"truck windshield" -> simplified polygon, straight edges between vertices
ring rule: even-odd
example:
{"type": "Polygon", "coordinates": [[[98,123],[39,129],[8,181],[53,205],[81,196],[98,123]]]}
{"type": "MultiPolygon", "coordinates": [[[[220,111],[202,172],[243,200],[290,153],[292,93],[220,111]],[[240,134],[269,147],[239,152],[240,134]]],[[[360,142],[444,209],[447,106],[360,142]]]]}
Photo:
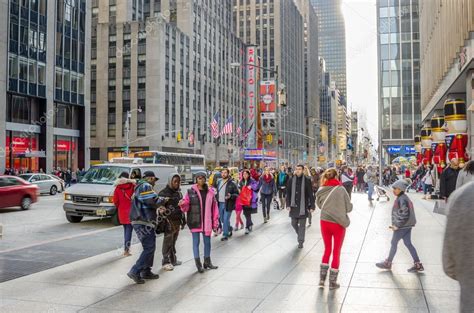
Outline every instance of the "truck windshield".
{"type": "Polygon", "coordinates": [[[125,167],[109,166],[111,167],[103,166],[96,166],[90,168],[82,178],[79,183],[96,184],[103,184],[112,185],[122,172],[125,172],[129,173],[130,169],[125,167]]]}

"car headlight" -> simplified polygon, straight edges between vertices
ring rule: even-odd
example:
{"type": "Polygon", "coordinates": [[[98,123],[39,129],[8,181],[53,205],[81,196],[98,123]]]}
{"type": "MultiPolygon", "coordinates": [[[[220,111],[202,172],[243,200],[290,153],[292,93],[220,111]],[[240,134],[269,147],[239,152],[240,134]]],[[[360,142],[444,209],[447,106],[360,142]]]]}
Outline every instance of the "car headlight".
{"type": "Polygon", "coordinates": [[[105,197],[102,197],[102,202],[107,203],[113,203],[113,196],[109,196],[105,197]]]}
{"type": "Polygon", "coordinates": [[[64,194],[64,200],[72,200],[72,195],[70,194],[64,194]]]}

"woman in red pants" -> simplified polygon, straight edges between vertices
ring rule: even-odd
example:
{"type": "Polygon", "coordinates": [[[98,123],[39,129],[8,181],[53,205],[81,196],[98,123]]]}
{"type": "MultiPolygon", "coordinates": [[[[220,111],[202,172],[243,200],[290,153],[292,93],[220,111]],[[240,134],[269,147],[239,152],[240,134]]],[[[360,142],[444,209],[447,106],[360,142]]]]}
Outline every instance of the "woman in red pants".
{"type": "Polygon", "coordinates": [[[339,269],[341,248],[343,243],[346,229],[350,223],[348,214],[352,209],[352,204],[349,196],[346,190],[337,178],[337,171],[333,167],[324,172],[321,179],[321,186],[316,195],[316,202],[321,211],[321,215],[320,219],[322,236],[324,243],[325,249],[320,268],[320,286],[323,287],[329,270],[329,285],[330,289],[340,288],[337,279],[339,269]],[[332,260],[330,268],[329,261],[332,254],[332,260]]]}

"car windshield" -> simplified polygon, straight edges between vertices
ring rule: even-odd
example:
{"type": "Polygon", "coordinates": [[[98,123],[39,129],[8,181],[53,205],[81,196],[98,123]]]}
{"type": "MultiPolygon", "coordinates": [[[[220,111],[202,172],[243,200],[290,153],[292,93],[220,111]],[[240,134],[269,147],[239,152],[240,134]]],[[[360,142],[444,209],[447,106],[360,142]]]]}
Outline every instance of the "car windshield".
{"type": "Polygon", "coordinates": [[[111,167],[105,166],[96,166],[90,168],[86,173],[79,183],[96,184],[103,184],[112,185],[122,172],[129,172],[129,168],[124,167],[110,166],[111,167]]]}
{"type": "Polygon", "coordinates": [[[21,174],[23,175],[19,175],[19,177],[26,181],[27,181],[34,175],[32,174],[21,174]]]}

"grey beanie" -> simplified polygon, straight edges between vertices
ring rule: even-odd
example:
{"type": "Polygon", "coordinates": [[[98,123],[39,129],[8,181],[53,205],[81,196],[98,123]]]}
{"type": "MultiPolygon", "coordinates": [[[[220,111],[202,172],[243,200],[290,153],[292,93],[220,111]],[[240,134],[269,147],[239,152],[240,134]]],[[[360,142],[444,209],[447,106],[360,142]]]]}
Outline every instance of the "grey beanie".
{"type": "Polygon", "coordinates": [[[394,189],[397,188],[404,192],[407,190],[411,183],[409,180],[405,179],[401,179],[392,184],[392,188],[394,189]]]}
{"type": "Polygon", "coordinates": [[[196,181],[198,177],[202,177],[207,178],[207,173],[204,171],[199,171],[194,174],[194,175],[196,181]]]}

